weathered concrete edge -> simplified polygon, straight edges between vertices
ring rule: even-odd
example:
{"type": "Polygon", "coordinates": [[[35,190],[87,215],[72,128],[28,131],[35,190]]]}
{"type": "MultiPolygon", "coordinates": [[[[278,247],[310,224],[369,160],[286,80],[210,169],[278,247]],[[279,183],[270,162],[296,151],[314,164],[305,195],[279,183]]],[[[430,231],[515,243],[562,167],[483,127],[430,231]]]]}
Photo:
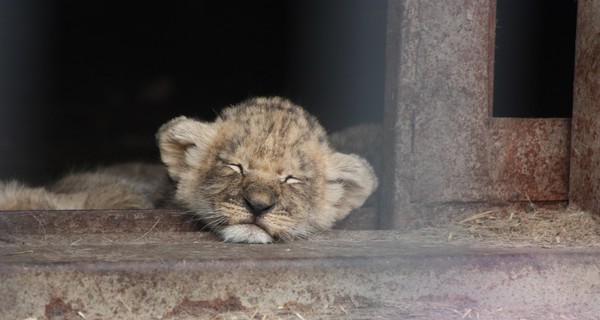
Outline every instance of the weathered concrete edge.
{"type": "Polygon", "coordinates": [[[421,249],[422,254],[409,254],[396,257],[346,257],[310,259],[266,259],[260,260],[244,259],[157,261],[143,261],[104,263],[0,264],[0,281],[3,293],[0,298],[0,312],[10,318],[43,317],[52,303],[59,300],[86,314],[126,319],[133,309],[136,315],[144,317],[173,318],[182,302],[236,301],[236,308],[243,310],[266,310],[293,303],[309,306],[316,310],[336,299],[340,300],[357,297],[372,304],[382,303],[401,303],[408,300],[448,302],[461,307],[518,308],[557,308],[574,312],[600,309],[596,302],[600,289],[600,252],[581,250],[500,252],[440,252],[437,248],[428,253],[426,249],[421,249]]]}

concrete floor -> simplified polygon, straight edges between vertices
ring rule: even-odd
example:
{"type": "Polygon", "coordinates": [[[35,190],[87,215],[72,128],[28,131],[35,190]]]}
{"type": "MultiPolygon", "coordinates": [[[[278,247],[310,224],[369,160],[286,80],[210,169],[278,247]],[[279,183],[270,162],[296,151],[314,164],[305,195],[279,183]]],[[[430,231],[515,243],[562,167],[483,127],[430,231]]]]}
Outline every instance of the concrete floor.
{"type": "MultiPolygon", "coordinates": [[[[334,231],[324,233],[311,240],[265,245],[227,244],[218,242],[208,233],[173,230],[174,221],[168,221],[172,215],[155,213],[145,232],[124,232],[133,225],[118,222],[112,231],[85,232],[80,228],[64,228],[65,232],[52,232],[51,221],[61,220],[55,216],[47,221],[44,213],[0,213],[0,319],[376,319],[598,319],[600,312],[600,249],[581,248],[561,249],[523,248],[519,249],[470,247],[434,244],[393,231],[334,231]],[[19,225],[26,222],[33,214],[39,227],[28,233],[19,232],[19,225]]],[[[132,221],[140,212],[115,212],[114,221],[132,221]]],[[[88,212],[92,222],[96,213],[88,212]]],[[[72,219],[80,213],[70,213],[72,219]]]]}

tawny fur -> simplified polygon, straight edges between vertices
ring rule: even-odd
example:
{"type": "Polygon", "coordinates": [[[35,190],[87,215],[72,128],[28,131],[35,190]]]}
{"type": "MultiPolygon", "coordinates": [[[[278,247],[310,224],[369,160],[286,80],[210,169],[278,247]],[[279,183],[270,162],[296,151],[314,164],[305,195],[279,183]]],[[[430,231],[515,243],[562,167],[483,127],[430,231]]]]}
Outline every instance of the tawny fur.
{"type": "MultiPolygon", "coordinates": [[[[377,180],[372,168],[364,159],[356,155],[337,152],[331,147],[325,131],[315,118],[300,107],[283,98],[273,97],[251,99],[223,110],[214,122],[204,122],[184,117],[175,118],[162,126],[157,133],[157,139],[165,169],[159,165],[130,164],[114,166],[89,172],[70,174],[47,188],[30,188],[14,182],[0,185],[0,210],[56,209],[152,208],[164,205],[172,200],[194,214],[224,241],[262,243],[306,237],[316,232],[328,229],[337,221],[344,218],[352,209],[359,207],[376,188],[377,180]]],[[[334,137],[344,150],[343,140],[334,137]]]]}
{"type": "MultiPolygon", "coordinates": [[[[333,133],[329,135],[329,140],[333,148],[339,152],[359,155],[367,160],[374,170],[376,176],[381,176],[383,167],[383,130],[380,124],[371,123],[355,125],[333,133]]],[[[364,206],[376,206],[379,200],[379,191],[375,190],[368,198],[365,202],[364,206]]]]}
{"type": "Polygon", "coordinates": [[[76,209],[84,209],[84,204],[89,196],[85,193],[55,194],[42,187],[38,188],[32,188],[15,181],[6,183],[0,182],[0,210],[22,210],[33,209],[37,210],[76,209]]]}
{"type": "Polygon", "coordinates": [[[0,210],[46,210],[95,209],[148,209],[157,207],[167,202],[172,190],[166,171],[163,166],[137,163],[117,165],[88,172],[70,174],[50,186],[32,188],[17,182],[0,183],[0,210]]]}
{"type": "Polygon", "coordinates": [[[226,241],[243,242],[271,242],[278,239],[289,240],[308,236],[316,232],[330,228],[335,222],[343,218],[353,209],[361,206],[377,185],[377,180],[370,165],[358,155],[338,153],[330,147],[325,131],[315,118],[287,99],[275,98],[254,98],[224,110],[214,122],[203,122],[183,117],[175,118],[161,127],[157,135],[161,157],[177,187],[175,197],[182,205],[196,213],[199,218],[226,241]],[[269,209],[257,214],[252,208],[254,203],[260,203],[269,209]]]}

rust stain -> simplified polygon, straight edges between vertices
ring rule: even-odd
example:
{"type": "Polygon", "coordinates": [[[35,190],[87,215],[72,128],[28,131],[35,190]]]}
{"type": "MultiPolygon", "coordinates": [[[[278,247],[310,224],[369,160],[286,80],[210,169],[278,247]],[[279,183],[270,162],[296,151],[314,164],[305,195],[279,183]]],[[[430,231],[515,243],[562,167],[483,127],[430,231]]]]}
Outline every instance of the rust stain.
{"type": "Polygon", "coordinates": [[[57,297],[52,297],[49,302],[45,307],[45,317],[48,319],[63,319],[67,320],[74,319],[80,319],[78,313],[77,315],[77,310],[74,309],[71,303],[65,303],[61,298],[57,297]]]}
{"type": "Polygon", "coordinates": [[[568,119],[495,119],[491,123],[491,135],[488,159],[490,173],[489,188],[492,196],[486,200],[535,201],[556,201],[567,200],[568,196],[569,168],[569,134],[570,128],[568,119]]]}

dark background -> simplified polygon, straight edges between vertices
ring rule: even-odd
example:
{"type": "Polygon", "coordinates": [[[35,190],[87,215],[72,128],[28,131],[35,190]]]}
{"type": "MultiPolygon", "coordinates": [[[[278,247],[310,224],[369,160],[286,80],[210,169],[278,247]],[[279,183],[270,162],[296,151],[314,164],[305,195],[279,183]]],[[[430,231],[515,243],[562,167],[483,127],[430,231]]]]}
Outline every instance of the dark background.
{"type": "Polygon", "coordinates": [[[497,0],[496,19],[496,36],[495,51],[493,116],[498,117],[540,118],[571,117],[574,73],[577,0],[497,0]]]}
{"type": "Polygon", "coordinates": [[[223,107],[257,95],[283,95],[304,106],[317,116],[330,132],[355,123],[380,121],[383,113],[386,0],[339,0],[167,1],[20,1],[0,0],[0,179],[17,179],[36,184],[48,182],[66,171],[125,161],[159,161],[153,135],[159,126],[171,118],[181,114],[209,120],[223,107]]]}
{"type": "MultiPolygon", "coordinates": [[[[45,183],[68,171],[125,161],[159,161],[153,135],[161,124],[178,115],[187,115],[211,121],[221,108],[255,95],[282,95],[290,98],[315,114],[330,132],[356,123],[381,121],[383,110],[387,0],[278,0],[160,1],[0,0],[0,180],[17,179],[36,184],[45,183]]],[[[570,117],[572,104],[576,0],[497,0],[493,117],[570,117]]]]}

